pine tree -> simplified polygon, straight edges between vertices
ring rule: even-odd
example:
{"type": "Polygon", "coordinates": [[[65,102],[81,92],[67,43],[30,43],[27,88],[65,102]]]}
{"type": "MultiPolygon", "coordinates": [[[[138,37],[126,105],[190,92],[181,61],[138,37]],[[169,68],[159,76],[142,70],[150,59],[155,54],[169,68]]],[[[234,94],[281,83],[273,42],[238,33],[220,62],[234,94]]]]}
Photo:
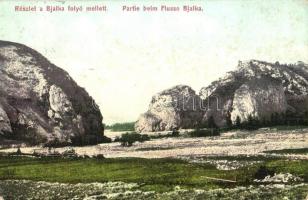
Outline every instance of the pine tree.
{"type": "Polygon", "coordinates": [[[217,126],[215,122],[215,120],[213,116],[210,116],[208,120],[208,128],[217,128],[217,126]]]}
{"type": "Polygon", "coordinates": [[[22,153],[20,148],[18,146],[17,152],[15,152],[19,155],[23,154],[22,153]]]}
{"type": "Polygon", "coordinates": [[[241,119],[238,115],[236,118],[235,124],[237,128],[240,128],[241,126],[241,119]]]}
{"type": "Polygon", "coordinates": [[[257,129],[261,127],[262,126],[260,121],[259,118],[255,117],[257,118],[254,118],[254,127],[253,128],[257,129]]]}
{"type": "Polygon", "coordinates": [[[286,114],[282,112],[281,114],[280,112],[280,123],[279,121],[280,125],[286,125],[286,114]]]}
{"type": "Polygon", "coordinates": [[[304,114],[304,125],[308,125],[308,112],[307,110],[304,114]]]}
{"type": "Polygon", "coordinates": [[[262,127],[266,127],[268,124],[266,118],[265,117],[261,119],[263,120],[259,123],[262,123],[260,124],[262,127]]]}
{"type": "Polygon", "coordinates": [[[288,110],[286,113],[286,124],[289,125],[293,125],[294,123],[294,117],[295,119],[294,113],[288,110]]]}
{"type": "Polygon", "coordinates": [[[252,125],[253,123],[253,119],[252,115],[250,115],[248,116],[248,120],[247,120],[249,125],[252,125]]]}
{"type": "Polygon", "coordinates": [[[252,115],[249,115],[247,121],[247,127],[245,128],[252,130],[250,129],[255,129],[256,127],[256,122],[254,118],[253,119],[252,115]]]}
{"type": "Polygon", "coordinates": [[[273,126],[277,125],[276,122],[276,117],[274,113],[273,114],[272,112],[271,117],[270,125],[273,126]]]}
{"type": "Polygon", "coordinates": [[[226,117],[226,125],[228,128],[232,128],[233,124],[232,125],[231,115],[229,112],[226,117]]]}

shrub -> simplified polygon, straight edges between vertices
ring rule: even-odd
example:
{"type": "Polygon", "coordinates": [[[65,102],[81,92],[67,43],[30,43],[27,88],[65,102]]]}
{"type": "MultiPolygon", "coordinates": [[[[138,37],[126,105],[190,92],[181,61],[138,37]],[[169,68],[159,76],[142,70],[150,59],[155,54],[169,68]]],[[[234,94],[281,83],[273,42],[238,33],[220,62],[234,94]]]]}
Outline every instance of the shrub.
{"type": "Polygon", "coordinates": [[[178,130],[174,129],[171,134],[171,137],[178,137],[180,133],[178,130]]]}
{"type": "Polygon", "coordinates": [[[93,158],[98,159],[105,159],[104,155],[102,154],[98,154],[94,156],[93,157],[93,158]]]}
{"type": "Polygon", "coordinates": [[[115,141],[120,142],[121,142],[122,147],[123,146],[132,146],[133,143],[138,141],[139,142],[143,142],[149,140],[150,140],[149,136],[145,134],[139,134],[134,132],[132,133],[126,133],[121,135],[121,137],[116,137],[115,141]]]}
{"type": "Polygon", "coordinates": [[[232,113],[228,112],[226,118],[226,124],[227,128],[231,128],[230,129],[233,127],[233,123],[231,119],[231,114],[232,113]]]}
{"type": "Polygon", "coordinates": [[[44,144],[43,146],[46,147],[51,147],[49,148],[54,147],[63,147],[71,145],[71,143],[66,141],[61,141],[57,138],[53,139],[55,140],[51,140],[44,144]]]}
{"type": "Polygon", "coordinates": [[[72,141],[71,145],[78,146],[91,145],[95,145],[101,143],[111,143],[112,141],[111,139],[103,135],[85,135],[81,136],[77,136],[73,138],[72,137],[72,141]]]}
{"type": "Polygon", "coordinates": [[[208,120],[208,128],[217,128],[217,126],[215,120],[213,116],[210,116],[208,120]]]}
{"type": "Polygon", "coordinates": [[[255,178],[261,180],[259,179],[264,179],[265,177],[269,175],[272,176],[273,176],[275,172],[274,171],[269,169],[265,166],[260,166],[258,170],[257,171],[254,176],[255,178]]]}
{"type": "Polygon", "coordinates": [[[22,153],[19,147],[18,148],[16,154],[19,155],[23,154],[22,153]]]}
{"type": "Polygon", "coordinates": [[[238,115],[236,118],[236,120],[235,124],[236,128],[240,128],[241,126],[241,119],[238,115]]]}
{"type": "Polygon", "coordinates": [[[101,140],[102,143],[111,143],[112,141],[112,139],[107,137],[108,136],[103,136],[101,140]]]}
{"type": "Polygon", "coordinates": [[[78,156],[75,150],[73,149],[67,149],[69,150],[65,150],[62,154],[62,156],[67,157],[78,157],[78,156]]]}
{"type": "Polygon", "coordinates": [[[159,133],[154,135],[149,136],[150,139],[156,139],[167,138],[174,137],[178,137],[180,136],[180,132],[178,130],[174,130],[171,132],[166,133],[168,134],[163,134],[159,133]]]}
{"type": "Polygon", "coordinates": [[[204,137],[215,136],[219,136],[220,134],[219,129],[217,128],[213,128],[209,129],[196,129],[188,134],[192,137],[204,137]]]}

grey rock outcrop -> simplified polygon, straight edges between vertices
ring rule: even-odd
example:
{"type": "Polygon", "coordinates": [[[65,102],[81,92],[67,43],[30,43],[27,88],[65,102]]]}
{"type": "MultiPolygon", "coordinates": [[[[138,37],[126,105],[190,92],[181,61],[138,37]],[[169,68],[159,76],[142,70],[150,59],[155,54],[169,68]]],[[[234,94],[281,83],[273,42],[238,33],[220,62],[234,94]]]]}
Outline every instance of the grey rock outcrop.
{"type": "Polygon", "coordinates": [[[12,132],[11,125],[10,126],[10,121],[5,111],[4,110],[0,104],[0,134],[3,133],[8,133],[12,132]]]}
{"type": "Polygon", "coordinates": [[[198,125],[201,121],[203,113],[201,107],[201,100],[199,96],[188,86],[183,85],[179,85],[172,88],[163,91],[153,96],[152,100],[149,106],[149,110],[145,113],[141,115],[135,125],[135,129],[139,132],[156,131],[172,130],[182,128],[189,128],[198,125]]]}
{"type": "MultiPolygon", "coordinates": [[[[141,116],[136,124],[136,130],[142,132],[164,130],[172,130],[172,128],[196,128],[196,125],[204,125],[212,115],[216,124],[221,127],[226,125],[229,120],[236,122],[237,115],[242,121],[246,121],[249,116],[263,120],[269,120],[272,114],[290,112],[300,115],[308,111],[308,65],[302,62],[291,64],[270,63],[256,60],[250,60],[243,62],[239,62],[236,70],[227,73],[225,77],[213,82],[208,86],[201,89],[198,96],[193,92],[189,94],[200,102],[201,100],[202,109],[191,109],[188,115],[183,116],[180,112],[173,111],[174,106],[167,106],[164,102],[173,98],[169,94],[175,89],[167,90],[153,97],[153,99],[147,112],[141,116]],[[158,113],[157,108],[160,108],[158,113]],[[189,123],[182,123],[185,121],[189,123]]],[[[176,94],[180,94],[189,87],[175,87],[176,94]]],[[[200,103],[195,104],[200,106],[200,103]]]]}
{"type": "Polygon", "coordinates": [[[17,141],[21,141],[32,144],[49,143],[61,143],[86,144],[101,140],[103,136],[102,116],[99,110],[95,109],[93,100],[84,89],[78,86],[68,73],[52,64],[44,57],[34,50],[23,45],[4,41],[0,41],[0,134],[1,138],[17,141]]]}
{"type": "Polygon", "coordinates": [[[286,110],[294,112],[298,114],[302,113],[308,110],[307,98],[308,90],[308,66],[301,62],[294,64],[282,65],[277,62],[275,64],[262,61],[251,60],[244,62],[240,61],[236,70],[231,72],[228,72],[226,76],[214,82],[207,87],[202,88],[200,92],[200,96],[204,101],[209,102],[209,108],[205,114],[205,118],[210,115],[214,116],[215,120],[220,127],[226,125],[226,118],[231,116],[233,123],[238,115],[242,120],[246,120],[248,115],[261,119],[263,118],[267,118],[273,113],[285,112],[286,110]],[[212,100],[213,96],[219,98],[218,107],[216,102],[212,100]],[[215,109],[217,106],[219,109],[215,109]]]}
{"type": "Polygon", "coordinates": [[[236,90],[233,98],[233,102],[231,114],[231,119],[234,123],[238,117],[243,121],[247,121],[249,116],[260,119],[269,120],[272,113],[282,113],[286,112],[287,108],[287,104],[285,94],[282,85],[278,82],[274,80],[262,79],[257,79],[244,84],[240,88],[236,90]]]}

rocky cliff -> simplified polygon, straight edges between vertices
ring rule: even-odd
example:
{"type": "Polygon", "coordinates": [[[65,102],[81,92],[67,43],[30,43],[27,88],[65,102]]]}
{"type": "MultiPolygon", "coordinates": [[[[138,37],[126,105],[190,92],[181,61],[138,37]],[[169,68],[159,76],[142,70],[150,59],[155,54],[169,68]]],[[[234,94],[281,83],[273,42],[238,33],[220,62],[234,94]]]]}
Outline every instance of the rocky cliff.
{"type": "MultiPolygon", "coordinates": [[[[268,120],[273,113],[284,113],[288,111],[299,115],[308,111],[308,66],[302,62],[294,64],[287,64],[271,63],[255,60],[251,60],[243,62],[239,62],[236,70],[227,73],[225,77],[213,82],[208,86],[201,89],[198,96],[193,91],[190,96],[194,97],[199,102],[201,98],[201,107],[197,102],[196,106],[202,109],[194,109],[190,111],[189,120],[185,120],[185,125],[179,122],[183,121],[180,110],[177,115],[168,115],[167,121],[162,113],[169,112],[166,106],[160,106],[162,111],[158,112],[153,111],[153,107],[164,98],[164,94],[172,93],[173,89],[164,91],[164,92],[155,96],[150,105],[149,111],[141,116],[136,124],[136,131],[143,131],[168,130],[172,128],[195,128],[196,124],[200,124],[206,123],[210,116],[213,116],[215,121],[218,126],[225,126],[230,119],[234,122],[238,116],[242,121],[246,121],[249,116],[260,119],[268,120]],[[172,124],[172,126],[157,126],[152,127],[153,124],[172,124]]],[[[187,86],[183,88],[177,86],[177,94],[181,94],[181,90],[189,87],[187,86]]]]}
{"type": "Polygon", "coordinates": [[[238,115],[242,121],[247,120],[248,115],[261,119],[268,118],[273,113],[282,113],[288,110],[289,111],[299,114],[308,110],[308,106],[307,102],[308,96],[308,66],[302,62],[299,62],[295,64],[288,64],[271,63],[255,60],[251,60],[244,62],[239,62],[236,70],[228,73],[226,76],[212,83],[208,86],[201,89],[200,96],[204,101],[209,102],[209,109],[205,113],[204,120],[210,115],[214,116],[216,122],[221,126],[226,125],[226,119],[229,115],[234,122],[238,115]],[[213,97],[218,97],[218,105],[213,99],[213,97]],[[218,111],[215,107],[219,107],[218,111]]]}
{"type": "Polygon", "coordinates": [[[136,122],[135,127],[136,131],[141,132],[154,131],[158,131],[171,130],[180,128],[189,128],[198,125],[201,121],[203,113],[200,107],[201,100],[199,96],[188,86],[183,85],[179,85],[172,88],[163,91],[153,96],[151,103],[150,103],[148,111],[140,116],[139,120],[136,122]]]}
{"type": "Polygon", "coordinates": [[[20,141],[32,144],[48,143],[67,144],[71,143],[76,144],[83,144],[94,143],[102,140],[103,136],[102,116],[99,110],[95,109],[93,100],[84,89],[78,86],[68,73],[49,62],[46,58],[34,50],[23,45],[4,41],[0,41],[0,140],[20,141]]]}
{"type": "Polygon", "coordinates": [[[252,80],[242,84],[235,92],[233,97],[232,104],[232,110],[230,110],[231,114],[231,119],[234,123],[237,117],[240,117],[241,121],[247,121],[250,116],[260,119],[265,119],[269,120],[272,113],[285,113],[287,109],[287,104],[285,94],[282,85],[274,79],[262,79],[258,79],[252,80]]]}

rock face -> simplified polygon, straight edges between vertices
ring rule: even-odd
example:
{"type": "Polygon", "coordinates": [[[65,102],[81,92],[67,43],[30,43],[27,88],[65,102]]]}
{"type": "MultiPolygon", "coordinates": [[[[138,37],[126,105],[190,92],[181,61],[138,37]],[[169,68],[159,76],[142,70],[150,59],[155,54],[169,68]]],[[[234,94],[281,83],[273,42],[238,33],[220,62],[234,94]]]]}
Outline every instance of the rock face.
{"type": "Polygon", "coordinates": [[[1,138],[17,141],[21,141],[32,144],[47,143],[62,143],[85,144],[101,140],[103,136],[102,116],[99,110],[95,109],[93,100],[84,89],[78,86],[68,73],[52,64],[44,57],[34,50],[23,45],[4,41],[0,41],[0,134],[1,138]]]}
{"type": "Polygon", "coordinates": [[[268,80],[266,79],[256,79],[244,84],[238,89],[236,90],[233,98],[233,102],[231,114],[231,120],[235,123],[237,116],[243,121],[247,121],[249,116],[261,119],[270,120],[271,114],[274,113],[282,113],[286,112],[287,108],[287,104],[285,94],[282,85],[278,82],[273,79],[268,80]]]}
{"type": "Polygon", "coordinates": [[[201,104],[201,100],[199,96],[188,86],[183,85],[179,85],[169,89],[165,90],[153,96],[152,100],[149,106],[149,109],[146,113],[142,114],[136,123],[135,126],[136,131],[141,132],[154,131],[158,131],[171,130],[181,128],[187,128],[198,125],[201,121],[203,114],[203,112],[200,106],[201,104]]]}
{"type": "MultiPolygon", "coordinates": [[[[225,126],[230,119],[234,122],[238,116],[242,121],[246,121],[249,116],[260,119],[268,119],[274,113],[292,112],[300,115],[308,111],[308,66],[302,62],[294,64],[282,65],[277,62],[275,64],[256,60],[251,60],[239,63],[236,70],[227,73],[225,77],[213,82],[208,86],[201,89],[198,97],[194,92],[190,93],[194,98],[202,101],[202,110],[191,110],[190,115],[190,120],[182,118],[182,115],[171,112],[169,107],[162,103],[165,99],[172,98],[168,95],[163,95],[171,91],[167,90],[158,95],[154,96],[148,112],[142,115],[136,124],[136,130],[143,131],[170,130],[175,127],[180,128],[186,127],[194,129],[196,124],[205,124],[211,115],[218,126],[225,126]],[[157,104],[164,106],[159,106],[160,112],[156,111],[157,104]],[[182,121],[187,121],[184,127],[182,121]]],[[[185,90],[190,87],[176,87],[177,94],[181,94],[181,90],[185,90]]]]}
{"type": "MultiPolygon", "coordinates": [[[[282,65],[277,62],[274,64],[266,62],[254,60],[244,62],[240,61],[235,71],[229,72],[226,76],[201,89],[200,95],[203,100],[208,102],[214,96],[220,100],[218,104],[219,110],[208,109],[204,116],[213,115],[218,125],[222,126],[226,125],[226,118],[230,115],[233,123],[238,115],[243,120],[247,120],[248,115],[261,119],[267,118],[273,113],[280,113],[288,110],[299,114],[308,110],[307,98],[308,90],[308,66],[301,62],[294,64],[282,65]]],[[[216,102],[210,101],[210,108],[216,107],[216,102]]]]}

